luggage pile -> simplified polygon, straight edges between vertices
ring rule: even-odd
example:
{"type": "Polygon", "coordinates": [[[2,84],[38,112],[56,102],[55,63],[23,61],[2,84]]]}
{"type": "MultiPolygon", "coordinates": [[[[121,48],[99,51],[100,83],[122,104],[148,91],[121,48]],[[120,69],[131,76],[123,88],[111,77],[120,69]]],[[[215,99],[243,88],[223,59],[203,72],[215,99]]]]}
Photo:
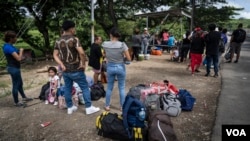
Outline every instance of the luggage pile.
{"type": "Polygon", "coordinates": [[[135,86],[130,88],[126,96],[125,101],[122,108],[122,114],[120,115],[116,113],[104,112],[96,118],[96,127],[98,131],[98,135],[108,138],[121,141],[178,141],[177,137],[174,131],[173,125],[170,117],[175,117],[179,116],[182,110],[188,111],[192,111],[195,102],[195,98],[185,89],[177,89],[173,84],[166,80],[160,82],[153,82],[149,84],[139,84],[135,86]]]}

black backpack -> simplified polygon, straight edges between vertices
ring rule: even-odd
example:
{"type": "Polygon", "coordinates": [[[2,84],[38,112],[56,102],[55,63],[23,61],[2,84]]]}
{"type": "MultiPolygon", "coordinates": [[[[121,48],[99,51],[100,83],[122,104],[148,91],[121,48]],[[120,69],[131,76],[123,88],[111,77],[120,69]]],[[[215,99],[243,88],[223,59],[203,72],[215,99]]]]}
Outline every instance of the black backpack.
{"type": "Polygon", "coordinates": [[[226,52],[225,51],[225,46],[223,38],[221,37],[219,41],[219,46],[218,44],[219,48],[219,51],[222,53],[226,52]]]}
{"type": "Polygon", "coordinates": [[[96,83],[98,84],[94,84],[90,87],[91,91],[91,100],[96,101],[100,99],[101,98],[106,96],[106,90],[105,92],[104,87],[102,83],[100,82],[96,83]]]}
{"type": "Polygon", "coordinates": [[[45,95],[46,89],[47,91],[50,87],[50,82],[48,82],[42,86],[40,94],[38,98],[41,100],[46,100],[45,95]]]}
{"type": "Polygon", "coordinates": [[[147,141],[146,137],[147,135],[147,131],[145,127],[145,129],[139,128],[134,128],[131,130],[132,134],[132,138],[131,139],[128,135],[128,133],[124,126],[122,116],[121,116],[116,113],[105,112],[107,111],[104,112],[96,118],[96,127],[98,131],[98,135],[101,136],[112,139],[120,141],[147,141]]]}
{"type": "Polygon", "coordinates": [[[244,42],[246,36],[246,32],[242,29],[238,29],[236,33],[235,40],[237,43],[241,43],[244,42]]]}

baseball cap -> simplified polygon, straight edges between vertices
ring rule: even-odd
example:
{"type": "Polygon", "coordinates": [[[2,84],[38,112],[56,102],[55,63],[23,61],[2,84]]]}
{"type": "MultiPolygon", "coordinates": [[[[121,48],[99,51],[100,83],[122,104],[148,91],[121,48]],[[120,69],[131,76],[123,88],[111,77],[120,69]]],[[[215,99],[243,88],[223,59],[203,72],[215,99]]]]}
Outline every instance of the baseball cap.
{"type": "Polygon", "coordinates": [[[202,29],[200,27],[196,27],[195,30],[196,31],[200,31],[202,29]]]}
{"type": "Polygon", "coordinates": [[[63,22],[62,27],[64,31],[65,29],[65,31],[71,28],[75,27],[75,23],[74,22],[70,20],[67,20],[63,22]]]}
{"type": "Polygon", "coordinates": [[[148,30],[148,28],[144,28],[144,30],[148,30]]]}

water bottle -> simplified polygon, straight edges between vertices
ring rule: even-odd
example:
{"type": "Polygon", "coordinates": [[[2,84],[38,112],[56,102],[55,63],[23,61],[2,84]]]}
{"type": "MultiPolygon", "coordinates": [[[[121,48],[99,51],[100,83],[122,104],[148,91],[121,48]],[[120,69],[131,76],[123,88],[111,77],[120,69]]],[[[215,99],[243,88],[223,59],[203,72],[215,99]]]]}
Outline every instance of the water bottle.
{"type": "Polygon", "coordinates": [[[145,115],[146,117],[145,113],[146,115],[145,110],[144,108],[141,108],[141,111],[139,113],[139,120],[143,121],[144,119],[145,121],[145,115]]]}

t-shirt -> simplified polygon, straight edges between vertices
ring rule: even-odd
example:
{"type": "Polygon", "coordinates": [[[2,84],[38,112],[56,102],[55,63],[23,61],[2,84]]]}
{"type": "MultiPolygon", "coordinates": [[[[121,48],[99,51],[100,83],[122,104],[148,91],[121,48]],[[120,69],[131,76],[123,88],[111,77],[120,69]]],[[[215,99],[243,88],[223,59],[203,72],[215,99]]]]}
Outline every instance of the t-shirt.
{"type": "Polygon", "coordinates": [[[221,38],[221,33],[217,31],[211,31],[205,36],[206,48],[206,55],[218,55],[219,51],[219,41],[221,38]]]}
{"type": "Polygon", "coordinates": [[[169,37],[169,34],[165,32],[164,32],[162,36],[163,36],[163,41],[168,41],[169,37]]]}
{"type": "Polygon", "coordinates": [[[114,41],[104,41],[102,45],[105,51],[107,62],[116,63],[124,63],[124,51],[127,51],[128,49],[127,45],[123,42],[118,41],[112,42],[114,41]]]}
{"type": "Polygon", "coordinates": [[[139,35],[133,35],[132,38],[132,46],[135,47],[141,47],[141,36],[139,35]]]}
{"type": "Polygon", "coordinates": [[[20,61],[16,60],[13,56],[12,54],[15,52],[18,54],[19,54],[19,50],[12,45],[13,44],[5,43],[3,46],[3,51],[5,56],[7,60],[7,66],[12,67],[20,68],[21,64],[20,66],[20,61]]]}
{"type": "Polygon", "coordinates": [[[60,80],[58,76],[58,75],[53,76],[55,77],[49,77],[50,87],[50,89],[60,88],[60,80]],[[57,87],[55,86],[56,82],[57,80],[57,87]]]}
{"type": "Polygon", "coordinates": [[[246,31],[242,29],[236,29],[238,30],[234,30],[232,34],[233,37],[232,42],[234,42],[241,43],[245,41],[246,35],[246,31]],[[244,38],[240,41],[237,41],[237,37],[238,39],[241,33],[242,34],[241,37],[244,38]]]}
{"type": "Polygon", "coordinates": [[[72,72],[83,71],[83,68],[79,69],[78,69],[80,65],[81,61],[79,54],[76,48],[81,47],[81,45],[78,38],[72,35],[63,35],[56,41],[54,49],[59,51],[59,55],[61,59],[61,60],[65,66],[66,67],[66,71],[64,72],[72,72]]]}
{"type": "Polygon", "coordinates": [[[168,40],[168,46],[170,46],[171,47],[175,45],[175,38],[172,36],[170,36],[168,40]]]}
{"type": "Polygon", "coordinates": [[[146,45],[149,43],[150,35],[148,34],[144,34],[144,32],[141,36],[142,42],[145,46],[146,45]]]}
{"type": "Polygon", "coordinates": [[[179,51],[176,49],[173,51],[174,55],[175,58],[179,57],[179,51]]]}

